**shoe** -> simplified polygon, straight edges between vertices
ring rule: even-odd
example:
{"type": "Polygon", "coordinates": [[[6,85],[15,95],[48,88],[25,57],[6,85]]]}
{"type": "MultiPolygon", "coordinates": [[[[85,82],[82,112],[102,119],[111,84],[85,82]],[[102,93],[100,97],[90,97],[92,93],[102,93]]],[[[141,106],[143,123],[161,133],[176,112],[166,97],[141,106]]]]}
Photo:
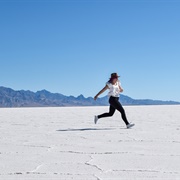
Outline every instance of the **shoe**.
{"type": "Polygon", "coordinates": [[[136,125],[134,124],[128,123],[130,124],[127,125],[127,129],[128,129],[132,127],[136,125]]]}
{"type": "Polygon", "coordinates": [[[95,116],[94,119],[94,123],[97,124],[98,118],[98,116],[95,116]]]}

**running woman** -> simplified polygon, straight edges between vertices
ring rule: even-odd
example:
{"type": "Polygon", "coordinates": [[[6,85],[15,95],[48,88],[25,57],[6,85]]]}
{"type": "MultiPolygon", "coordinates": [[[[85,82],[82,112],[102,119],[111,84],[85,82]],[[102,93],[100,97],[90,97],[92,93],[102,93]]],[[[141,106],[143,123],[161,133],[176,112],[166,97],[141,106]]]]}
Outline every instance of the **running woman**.
{"type": "Polygon", "coordinates": [[[119,97],[121,92],[123,92],[123,87],[122,89],[121,84],[119,80],[118,79],[120,76],[119,77],[117,73],[113,73],[112,72],[111,77],[108,82],[107,82],[105,87],[94,97],[94,100],[96,100],[100,94],[101,94],[107,90],[108,88],[109,90],[109,94],[108,92],[109,98],[109,105],[110,103],[109,111],[108,113],[100,114],[102,115],[95,116],[94,121],[95,125],[101,117],[102,118],[113,116],[113,115],[116,109],[117,110],[121,113],[121,116],[123,120],[126,125],[127,128],[130,128],[134,126],[136,124],[133,124],[129,123],[126,117],[126,114],[124,109],[119,101],[119,97]]]}

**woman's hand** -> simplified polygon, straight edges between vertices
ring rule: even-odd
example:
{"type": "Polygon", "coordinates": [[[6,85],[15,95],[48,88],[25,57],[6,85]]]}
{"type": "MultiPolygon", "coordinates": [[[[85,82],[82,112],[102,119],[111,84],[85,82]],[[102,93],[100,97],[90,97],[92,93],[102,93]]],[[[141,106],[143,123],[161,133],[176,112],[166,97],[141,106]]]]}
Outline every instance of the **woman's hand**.
{"type": "Polygon", "coordinates": [[[96,95],[94,98],[94,100],[97,100],[98,96],[96,95]]]}
{"type": "Polygon", "coordinates": [[[123,88],[119,85],[119,91],[122,92],[123,92],[123,88]]]}
{"type": "Polygon", "coordinates": [[[121,87],[120,92],[123,92],[123,89],[121,87]]]}

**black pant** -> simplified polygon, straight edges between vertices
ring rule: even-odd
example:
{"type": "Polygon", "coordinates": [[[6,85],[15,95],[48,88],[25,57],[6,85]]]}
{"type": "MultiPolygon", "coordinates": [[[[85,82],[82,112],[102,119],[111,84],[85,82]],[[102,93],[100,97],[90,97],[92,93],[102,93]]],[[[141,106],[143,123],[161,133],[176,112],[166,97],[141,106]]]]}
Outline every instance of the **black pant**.
{"type": "Polygon", "coordinates": [[[121,113],[121,116],[126,125],[130,124],[129,123],[126,117],[126,115],[124,109],[119,101],[119,97],[115,97],[111,96],[109,99],[110,107],[109,106],[109,111],[110,112],[99,115],[98,116],[99,120],[101,118],[113,116],[114,113],[116,109],[121,113]]]}

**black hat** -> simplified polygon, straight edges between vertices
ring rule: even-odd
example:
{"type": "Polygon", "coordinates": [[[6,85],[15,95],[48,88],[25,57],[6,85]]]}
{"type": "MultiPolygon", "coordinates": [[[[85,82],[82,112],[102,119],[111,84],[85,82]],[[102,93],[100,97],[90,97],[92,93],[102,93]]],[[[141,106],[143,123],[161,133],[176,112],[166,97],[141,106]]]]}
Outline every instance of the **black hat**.
{"type": "Polygon", "coordinates": [[[111,79],[120,77],[120,75],[119,77],[117,73],[112,73],[111,75],[111,79]]]}

